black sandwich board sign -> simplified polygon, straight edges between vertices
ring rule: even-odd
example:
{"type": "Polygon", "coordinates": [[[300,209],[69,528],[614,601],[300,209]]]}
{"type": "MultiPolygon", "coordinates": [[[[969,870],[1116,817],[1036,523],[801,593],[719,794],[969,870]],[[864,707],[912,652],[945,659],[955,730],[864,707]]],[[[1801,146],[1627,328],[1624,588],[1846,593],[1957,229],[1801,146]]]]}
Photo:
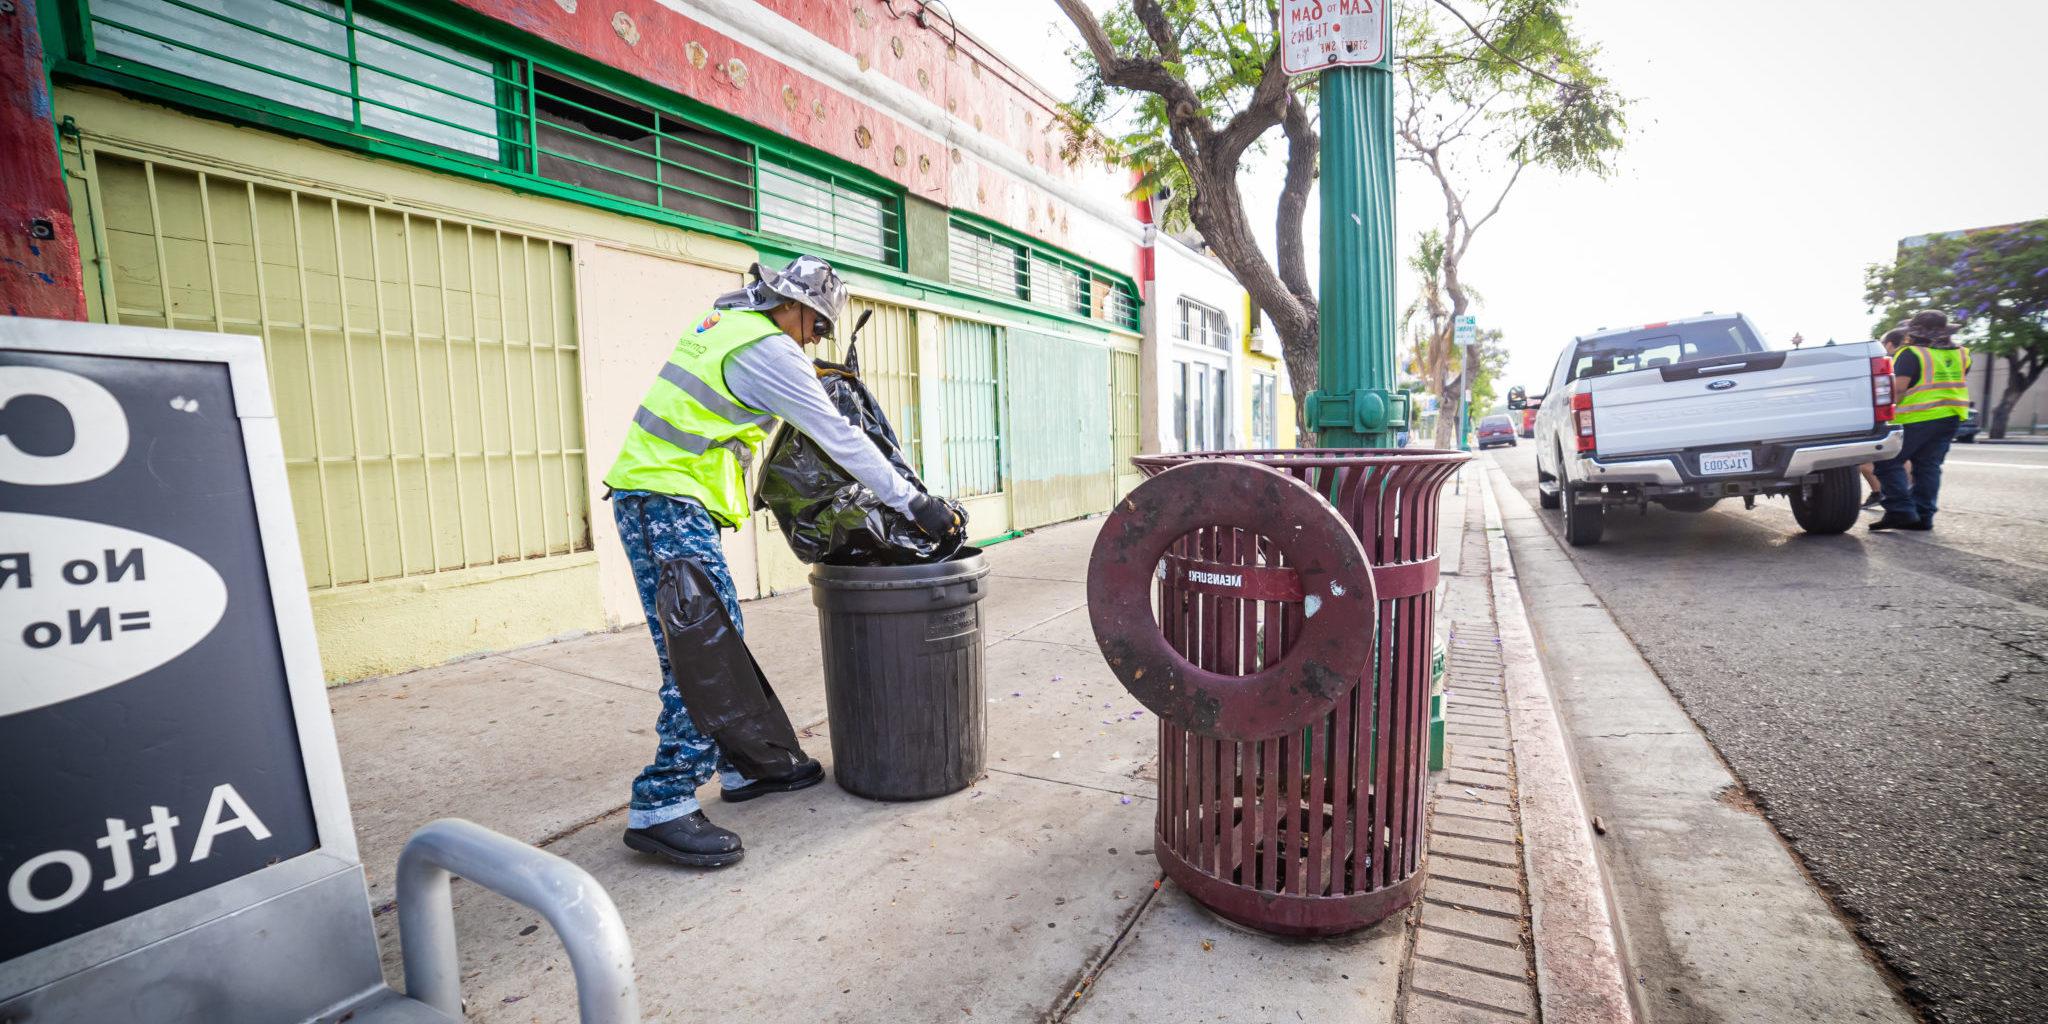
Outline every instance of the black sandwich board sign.
{"type": "MultiPolygon", "coordinates": [[[[10,1019],[10,1000],[329,878],[359,872],[314,638],[280,444],[257,338],[0,317],[0,886],[0,1019],[10,1019]]],[[[214,957],[234,948],[215,939],[214,957]]]]}

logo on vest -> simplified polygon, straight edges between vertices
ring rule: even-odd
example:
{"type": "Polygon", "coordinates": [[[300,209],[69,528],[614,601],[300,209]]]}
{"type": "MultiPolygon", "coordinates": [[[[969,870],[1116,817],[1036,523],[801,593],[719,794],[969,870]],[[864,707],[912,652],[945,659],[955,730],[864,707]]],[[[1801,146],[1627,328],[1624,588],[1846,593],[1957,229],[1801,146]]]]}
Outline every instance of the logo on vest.
{"type": "Polygon", "coordinates": [[[718,311],[711,311],[695,328],[696,333],[705,333],[717,325],[721,318],[722,314],[718,311]]]}

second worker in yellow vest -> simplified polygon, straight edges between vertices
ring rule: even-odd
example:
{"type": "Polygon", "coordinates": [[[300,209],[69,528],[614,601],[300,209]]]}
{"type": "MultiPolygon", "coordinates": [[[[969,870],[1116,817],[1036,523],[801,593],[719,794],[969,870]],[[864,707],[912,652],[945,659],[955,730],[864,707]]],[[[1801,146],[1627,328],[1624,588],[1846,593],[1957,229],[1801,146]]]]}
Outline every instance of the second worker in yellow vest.
{"type": "Polygon", "coordinates": [[[1968,352],[1953,345],[1956,328],[1940,311],[1921,311],[1904,324],[1908,342],[1894,354],[1895,422],[1903,428],[1903,444],[1897,456],[1874,467],[1882,488],[1883,516],[1870,529],[1931,530],[1934,524],[1941,480],[1941,466],[1961,423],[1971,412],[1966,380],[1971,362],[1968,352]]]}
{"type": "Polygon", "coordinates": [[[645,609],[663,676],[655,758],[633,782],[625,842],[632,849],[695,867],[722,867],[742,859],[741,838],[706,819],[695,792],[715,776],[721,779],[722,800],[732,802],[809,787],[823,778],[822,766],[796,749],[777,747],[778,770],[756,779],[741,774],[689,712],[677,681],[699,694],[721,680],[703,677],[705,666],[671,664],[656,607],[662,566],[687,559],[710,581],[735,630],[742,628],[740,608],[720,544],[720,529],[738,527],[749,513],[747,470],[761,455],[776,419],[785,420],[816,442],[843,470],[935,538],[958,533],[963,526],[948,507],[903,479],[867,437],[843,416],[824,391],[803,348],[831,336],[845,304],[847,292],[837,272],[821,258],[805,255],[773,273],[755,264],[748,286],[719,297],[701,318],[683,327],[679,341],[632,417],[623,447],[606,477],[619,531],[645,609]]]}

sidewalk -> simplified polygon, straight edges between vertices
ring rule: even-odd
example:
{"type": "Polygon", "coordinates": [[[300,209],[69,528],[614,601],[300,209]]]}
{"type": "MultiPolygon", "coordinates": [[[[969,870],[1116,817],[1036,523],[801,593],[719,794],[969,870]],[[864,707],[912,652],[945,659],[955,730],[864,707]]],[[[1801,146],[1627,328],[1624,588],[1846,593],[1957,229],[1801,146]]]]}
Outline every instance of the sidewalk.
{"type": "MultiPolygon", "coordinates": [[[[748,859],[719,873],[680,871],[621,846],[627,784],[652,751],[656,676],[649,638],[637,630],[579,638],[339,688],[331,697],[387,972],[397,981],[396,917],[390,905],[395,856],[412,829],[439,816],[462,816],[567,857],[596,875],[619,907],[632,938],[646,1020],[845,1021],[1388,1021],[1486,1021],[1532,1019],[1536,1005],[1515,791],[1476,474],[1443,504],[1444,616],[1454,623],[1450,768],[1436,777],[1429,882],[1417,911],[1340,941],[1284,941],[1245,931],[1209,915],[1162,877],[1151,850],[1157,727],[1102,665],[1086,616],[1084,578],[1098,520],[1066,524],[989,549],[994,574],[986,604],[990,771],[969,791],[932,801],[891,805],[856,799],[831,785],[731,807],[709,799],[708,813],[745,837],[748,859]]],[[[573,985],[561,947],[536,915],[472,887],[457,886],[456,904],[471,1019],[512,1022],[574,1020],[573,985]]],[[[746,604],[749,640],[815,755],[830,763],[815,617],[807,592],[746,604]]]]}

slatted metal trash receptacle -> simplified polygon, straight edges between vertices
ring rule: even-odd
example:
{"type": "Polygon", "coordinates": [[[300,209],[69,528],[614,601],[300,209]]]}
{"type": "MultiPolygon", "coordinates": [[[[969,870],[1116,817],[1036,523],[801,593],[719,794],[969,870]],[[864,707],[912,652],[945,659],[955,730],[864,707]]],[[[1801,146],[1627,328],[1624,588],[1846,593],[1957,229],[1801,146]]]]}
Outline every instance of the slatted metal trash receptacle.
{"type": "Polygon", "coordinates": [[[1106,660],[1127,689],[1160,718],[1160,757],[1154,852],[1171,878],[1204,905],[1233,921],[1278,934],[1331,935],[1370,926],[1416,900],[1421,883],[1439,493],[1468,454],[1431,449],[1209,452],[1135,459],[1150,478],[1117,505],[1096,540],[1088,586],[1091,619],[1106,660]]]}

